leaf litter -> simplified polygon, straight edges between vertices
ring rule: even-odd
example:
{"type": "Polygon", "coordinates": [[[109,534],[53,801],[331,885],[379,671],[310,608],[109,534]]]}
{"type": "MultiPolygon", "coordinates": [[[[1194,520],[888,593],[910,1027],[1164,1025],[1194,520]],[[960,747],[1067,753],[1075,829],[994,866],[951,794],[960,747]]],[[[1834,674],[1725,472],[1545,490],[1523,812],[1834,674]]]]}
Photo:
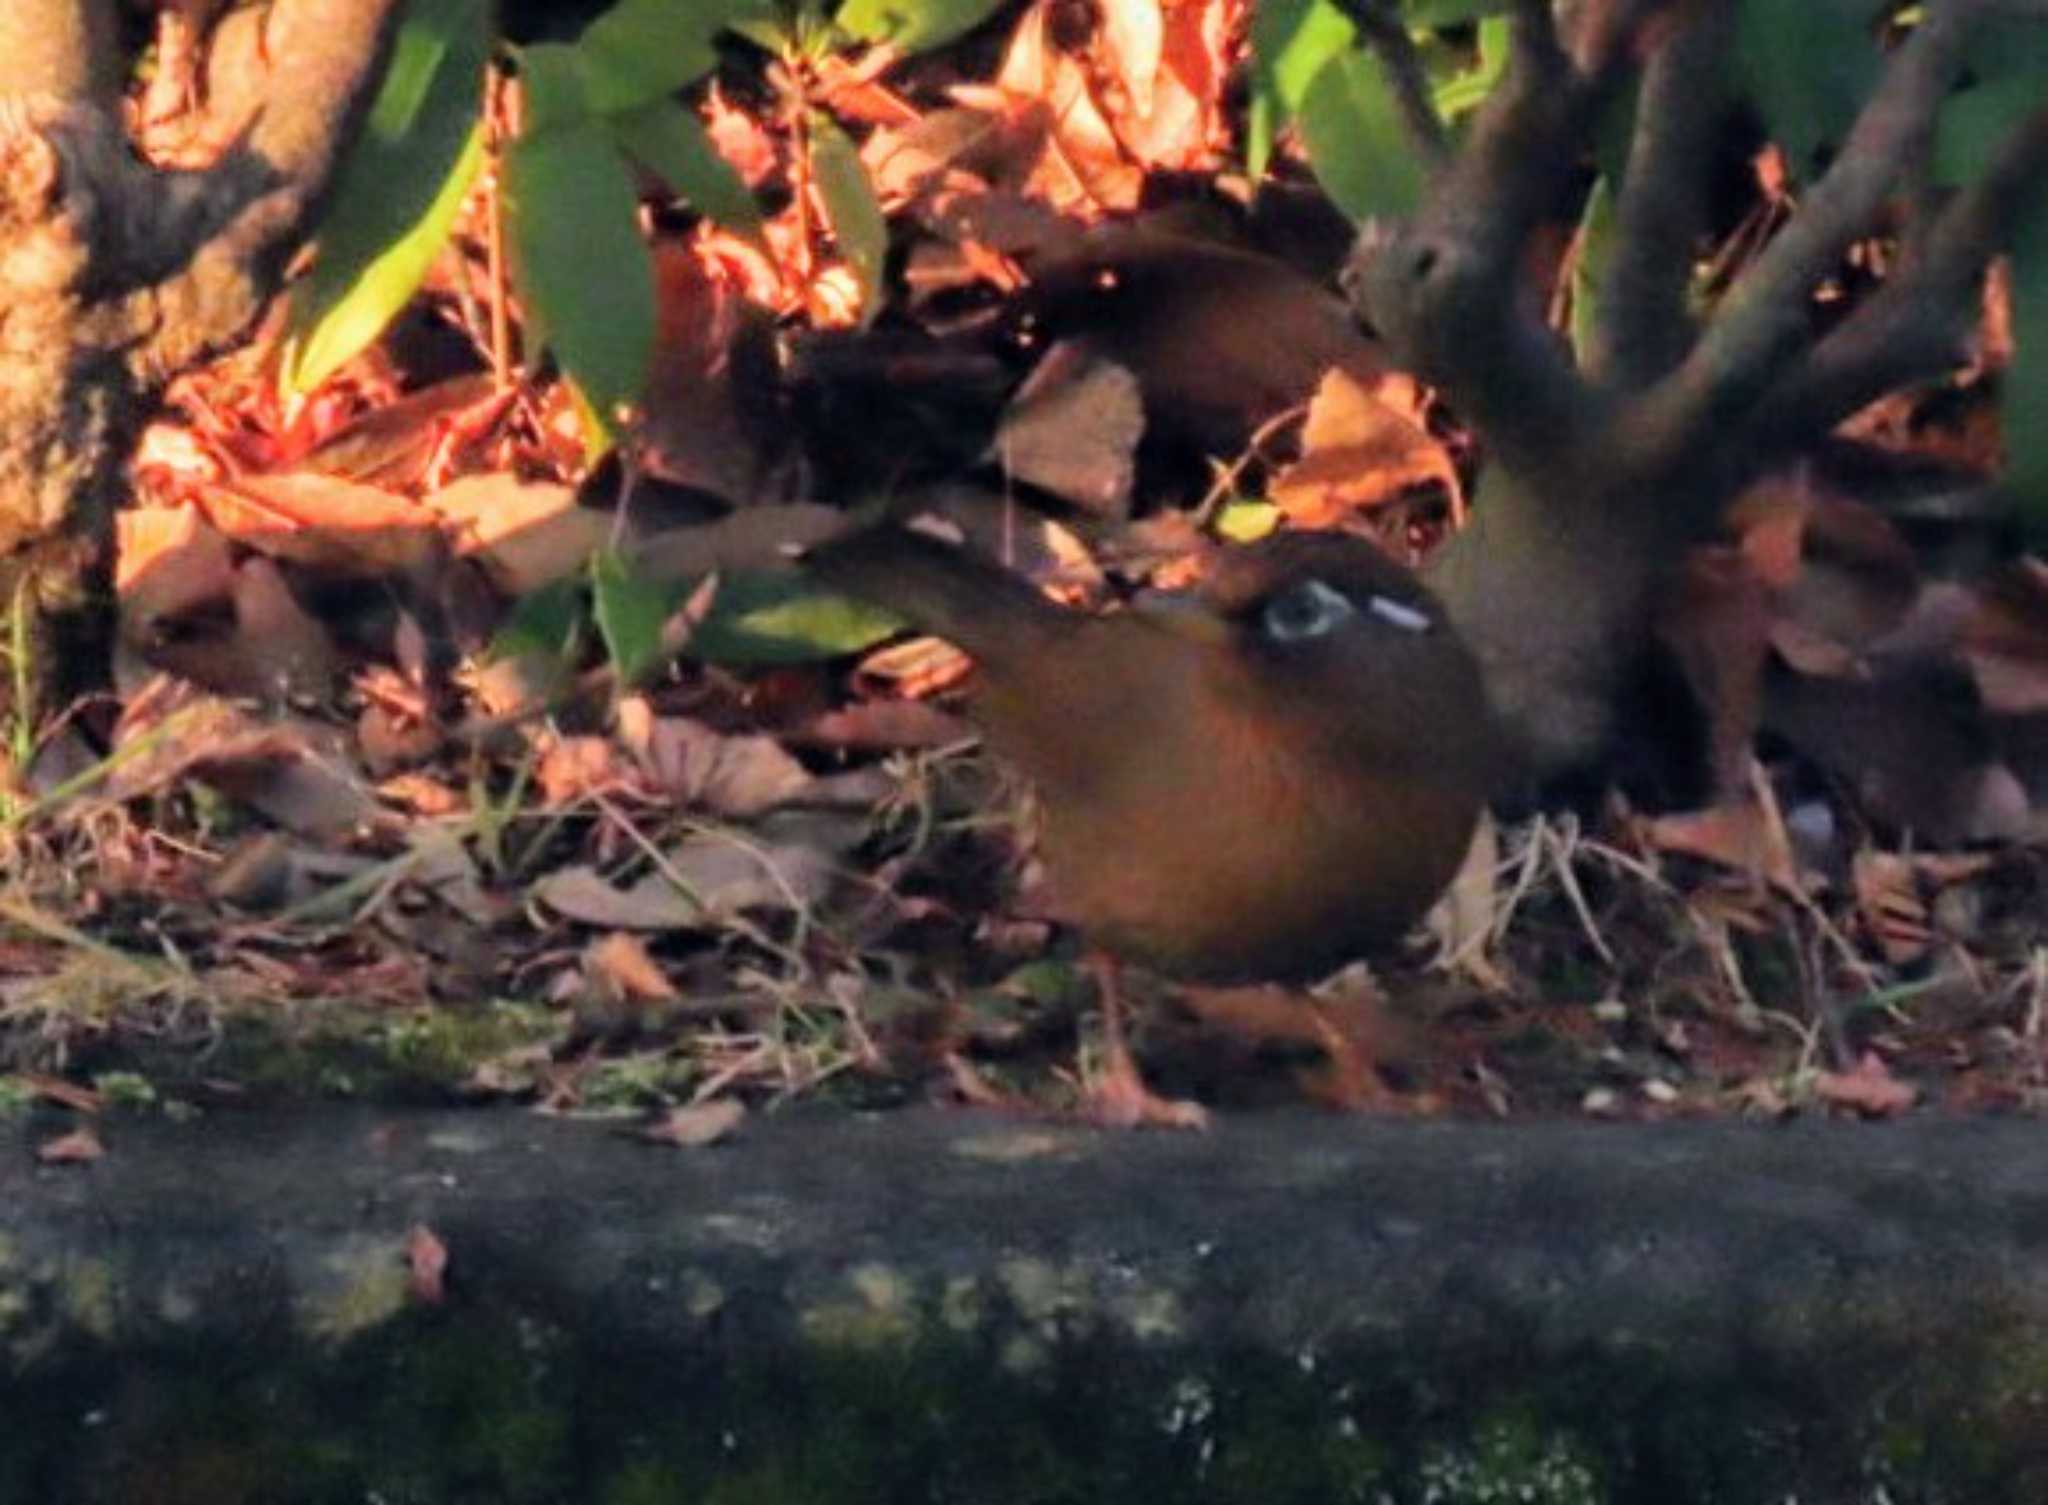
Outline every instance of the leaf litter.
{"type": "MultiPolygon", "coordinates": [[[[792,202],[753,238],[665,217],[656,255],[660,342],[645,421],[607,473],[585,470],[575,406],[558,379],[499,386],[474,348],[456,372],[390,341],[293,406],[279,398],[261,346],[181,380],[135,459],[136,503],[121,518],[118,701],[69,709],[14,771],[0,987],[0,1073],[33,1086],[135,1061],[197,1100],[246,1092],[221,1057],[245,1035],[304,1056],[321,1091],[403,1083],[572,1111],[636,1111],[665,1143],[715,1143],[755,1104],[800,1092],[1054,1103],[1086,998],[1068,936],[1033,913],[1028,814],[957,714],[960,655],[805,589],[788,560],[878,499],[933,514],[1066,599],[1093,604],[1200,569],[1202,520],[1354,527],[1414,557],[1460,521],[1474,462],[1468,438],[1358,332],[1305,244],[1172,184],[1230,159],[1229,75],[1245,20],[1240,0],[1116,0],[1077,33],[1053,6],[1024,6],[983,75],[948,74],[946,56],[820,72],[903,256],[903,300],[886,311],[811,255],[808,203],[792,202]],[[645,597],[606,599],[589,562],[607,552],[645,597]]],[[[1313,995],[1204,996],[1152,985],[1144,1048],[1159,1084],[1227,1103],[1309,1098],[1372,1111],[1669,1115],[2040,1106],[2048,1081],[2041,799],[2048,794],[2048,577],[2026,560],[1964,585],[1939,578],[1902,523],[1933,496],[1955,517],[1992,468],[1979,372],[1939,404],[1924,392],[1873,405],[1819,463],[1760,488],[1690,564],[1662,628],[1707,714],[1710,776],[1689,802],[1508,824],[1466,865],[1437,934],[1313,995]]],[[[724,79],[703,104],[711,141],[755,188],[791,172],[789,126],[724,79]]],[[[425,318],[459,334],[496,291],[459,255],[428,276],[425,318]]],[[[414,1275],[431,1301],[446,1253],[421,1229],[414,1275]]]]}

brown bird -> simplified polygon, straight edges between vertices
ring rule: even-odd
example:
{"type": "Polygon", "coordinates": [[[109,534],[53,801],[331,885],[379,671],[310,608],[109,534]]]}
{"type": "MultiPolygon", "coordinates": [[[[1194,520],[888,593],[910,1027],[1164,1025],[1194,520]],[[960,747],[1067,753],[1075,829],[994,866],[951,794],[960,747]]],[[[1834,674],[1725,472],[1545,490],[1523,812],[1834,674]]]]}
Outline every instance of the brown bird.
{"type": "MultiPolygon", "coordinates": [[[[1399,935],[1429,908],[1457,871],[1494,778],[1494,733],[1476,661],[1418,577],[1367,542],[1330,532],[1285,533],[1223,553],[1197,590],[1141,596],[1125,610],[1096,615],[1063,607],[993,561],[895,524],[855,531],[807,552],[805,565],[830,586],[886,606],[971,654],[980,672],[970,710],[992,749],[1033,781],[1041,800],[1041,849],[1059,905],[1098,950],[1191,982],[1298,982],[1317,978],[1399,935]]],[[[1158,1099],[1142,1084],[1124,1038],[1112,961],[1100,963],[1108,1060],[1095,1104],[1117,1122],[1199,1122],[1199,1109],[1158,1099]]]]}

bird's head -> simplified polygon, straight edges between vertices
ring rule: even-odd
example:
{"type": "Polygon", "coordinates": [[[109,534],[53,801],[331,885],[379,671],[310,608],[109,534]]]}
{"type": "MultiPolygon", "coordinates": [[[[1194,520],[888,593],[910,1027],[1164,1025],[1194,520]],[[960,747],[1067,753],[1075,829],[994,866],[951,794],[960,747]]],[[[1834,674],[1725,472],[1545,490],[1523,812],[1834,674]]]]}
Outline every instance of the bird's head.
{"type": "Polygon", "coordinates": [[[1144,619],[1204,649],[1208,678],[1217,694],[1250,715],[1316,722],[1333,748],[1363,744],[1371,750],[1432,760],[1459,743],[1486,744],[1493,737],[1476,662],[1435,597],[1414,573],[1365,540],[1330,532],[1284,533],[1219,554],[1211,574],[1193,591],[1144,595],[1134,607],[1144,619]]]}

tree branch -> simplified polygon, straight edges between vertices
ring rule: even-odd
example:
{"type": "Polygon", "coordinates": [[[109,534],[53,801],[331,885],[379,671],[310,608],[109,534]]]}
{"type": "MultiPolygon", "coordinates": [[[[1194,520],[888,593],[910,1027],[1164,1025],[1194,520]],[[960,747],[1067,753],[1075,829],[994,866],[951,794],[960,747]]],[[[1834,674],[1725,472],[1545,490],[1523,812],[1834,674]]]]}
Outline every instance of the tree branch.
{"type": "Polygon", "coordinates": [[[1589,375],[1613,387],[1642,386],[1670,372],[1684,357],[1695,335],[1685,306],[1695,242],[1705,227],[1709,168],[1729,104],[1728,72],[1735,19],[1731,6],[1715,5],[1663,41],[1645,68],[1625,171],[1617,199],[1613,257],[1603,280],[1593,345],[1585,355],[1589,375]]]}
{"type": "Polygon", "coordinates": [[[0,7],[0,96],[38,96],[112,104],[117,99],[120,82],[112,0],[10,0],[0,7]]]}
{"type": "Polygon", "coordinates": [[[1984,173],[1949,199],[1917,240],[1915,253],[1853,314],[1816,346],[1805,361],[1781,379],[1757,411],[1756,446],[1772,454],[1826,432],[1871,401],[1900,386],[1945,374],[1967,360],[1970,335],[1976,324],[1982,279],[1992,257],[2009,248],[2021,214],[2035,203],[2048,170],[2048,106],[2042,106],[2011,132],[1984,173]]]}
{"type": "Polygon", "coordinates": [[[135,266],[139,270],[186,269],[144,294],[156,305],[160,334],[144,357],[161,370],[176,370],[200,352],[240,336],[278,287],[287,260],[309,232],[375,85],[390,24],[402,0],[276,0],[267,17],[263,50],[271,66],[245,135],[217,164],[201,173],[161,173],[135,266]]]}
{"type": "Polygon", "coordinates": [[[1627,425],[1636,441],[1673,455],[1742,420],[1808,346],[1811,292],[1858,237],[1868,232],[1894,185],[1921,165],[1931,144],[1938,107],[1963,68],[1963,43],[1980,9],[1975,0],[1930,4],[1922,22],[1895,52],[1879,85],[1858,117],[1834,163],[1811,190],[1797,212],[1736,286],[1685,362],[1643,400],[1627,425]]]}
{"type": "Polygon", "coordinates": [[[1353,300],[1411,370],[1442,387],[1505,460],[1551,464],[1574,447],[1568,438],[1596,421],[1593,398],[1522,285],[1526,250],[1535,230],[1555,215],[1593,120],[1610,96],[1640,25],[1675,0],[1610,0],[1584,8],[1571,55],[1560,42],[1549,0],[1516,0],[1506,74],[1474,118],[1464,149],[1440,176],[1413,224],[1365,236],[1347,274],[1353,300]]]}

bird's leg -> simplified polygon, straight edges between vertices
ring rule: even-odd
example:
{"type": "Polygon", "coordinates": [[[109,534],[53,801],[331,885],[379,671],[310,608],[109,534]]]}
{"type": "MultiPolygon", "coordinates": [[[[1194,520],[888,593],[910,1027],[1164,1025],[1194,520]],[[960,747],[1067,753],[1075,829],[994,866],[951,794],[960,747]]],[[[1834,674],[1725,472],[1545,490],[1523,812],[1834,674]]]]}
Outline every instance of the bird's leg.
{"type": "Polygon", "coordinates": [[[1192,1101],[1168,1099],[1155,1094],[1145,1083],[1129,1047],[1124,1025],[1118,962],[1105,953],[1093,953],[1086,963],[1096,982],[1104,1021],[1105,1059],[1099,1074],[1085,1086],[1086,1111],[1095,1121],[1116,1128],[1150,1126],[1205,1130],[1209,1120],[1207,1110],[1192,1101]]]}

